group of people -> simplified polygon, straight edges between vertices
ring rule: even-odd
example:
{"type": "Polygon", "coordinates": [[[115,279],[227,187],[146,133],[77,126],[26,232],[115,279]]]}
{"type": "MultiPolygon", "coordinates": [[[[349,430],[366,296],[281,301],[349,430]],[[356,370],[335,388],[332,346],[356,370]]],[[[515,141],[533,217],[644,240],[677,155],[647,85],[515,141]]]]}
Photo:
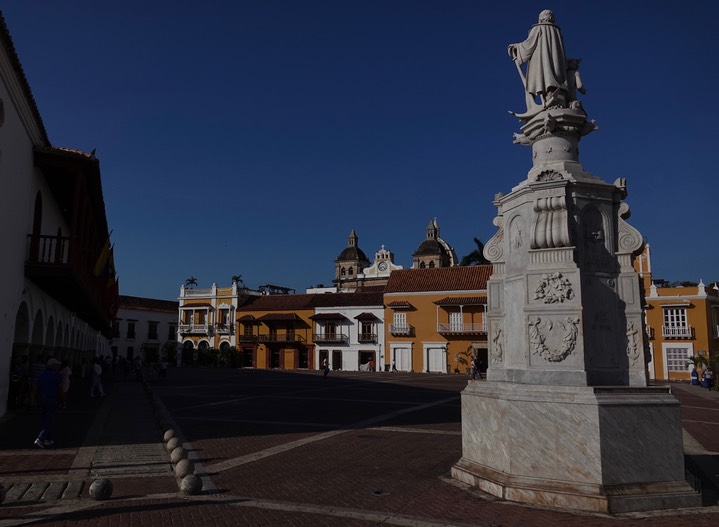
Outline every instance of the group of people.
{"type": "Polygon", "coordinates": [[[698,373],[696,367],[694,367],[691,373],[691,385],[699,385],[701,379],[701,386],[708,389],[712,390],[713,380],[713,372],[711,367],[707,366],[702,372],[700,376],[698,373]]]}

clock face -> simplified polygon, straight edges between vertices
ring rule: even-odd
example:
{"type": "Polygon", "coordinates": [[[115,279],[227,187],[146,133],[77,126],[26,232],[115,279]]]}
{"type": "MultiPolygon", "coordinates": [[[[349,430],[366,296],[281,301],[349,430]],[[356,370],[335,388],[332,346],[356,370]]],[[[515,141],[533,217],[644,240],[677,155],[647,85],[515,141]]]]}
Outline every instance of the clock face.
{"type": "Polygon", "coordinates": [[[380,262],[378,265],[378,269],[383,272],[387,270],[388,269],[388,265],[387,262],[380,262]]]}

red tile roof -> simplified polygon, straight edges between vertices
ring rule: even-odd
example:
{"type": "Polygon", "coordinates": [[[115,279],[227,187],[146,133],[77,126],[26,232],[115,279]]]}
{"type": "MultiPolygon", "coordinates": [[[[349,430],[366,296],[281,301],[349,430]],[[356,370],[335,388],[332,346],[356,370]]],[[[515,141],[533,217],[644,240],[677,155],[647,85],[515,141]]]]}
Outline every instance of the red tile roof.
{"type": "Polygon", "coordinates": [[[392,272],[385,288],[385,293],[424,292],[451,291],[478,291],[487,289],[487,283],[492,271],[492,265],[479,265],[475,266],[463,266],[443,268],[397,270],[392,272]]]}

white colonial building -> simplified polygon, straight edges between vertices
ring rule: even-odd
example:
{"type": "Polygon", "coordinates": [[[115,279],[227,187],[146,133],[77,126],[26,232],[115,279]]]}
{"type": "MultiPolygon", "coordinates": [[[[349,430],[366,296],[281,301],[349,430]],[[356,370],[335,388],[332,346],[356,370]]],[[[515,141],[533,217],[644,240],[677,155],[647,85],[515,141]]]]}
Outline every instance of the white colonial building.
{"type": "Polygon", "coordinates": [[[98,159],[92,154],[53,146],[48,137],[4,19],[0,17],[0,223],[3,227],[3,254],[0,260],[0,273],[4,279],[3,292],[0,296],[0,415],[4,415],[8,407],[18,403],[15,384],[11,380],[10,369],[26,361],[33,362],[38,355],[44,361],[51,356],[77,364],[81,359],[110,353],[111,324],[117,308],[117,285],[106,217],[98,159]]]}

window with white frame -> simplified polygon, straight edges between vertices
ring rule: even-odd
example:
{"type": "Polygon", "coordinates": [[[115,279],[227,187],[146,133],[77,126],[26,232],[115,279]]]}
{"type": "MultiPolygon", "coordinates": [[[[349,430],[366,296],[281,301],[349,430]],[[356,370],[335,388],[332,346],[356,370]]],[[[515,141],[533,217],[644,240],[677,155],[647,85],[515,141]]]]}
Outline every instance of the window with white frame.
{"type": "Polygon", "coordinates": [[[682,307],[683,308],[664,308],[664,325],[670,327],[686,327],[687,325],[686,309],[682,307]]]}
{"type": "Polygon", "coordinates": [[[689,356],[688,348],[684,347],[672,347],[670,348],[666,348],[665,353],[666,353],[667,369],[670,372],[687,372],[687,360],[689,356]]]}
{"type": "Polygon", "coordinates": [[[402,312],[395,312],[394,315],[393,321],[394,327],[398,329],[401,328],[406,328],[407,326],[407,318],[406,313],[402,312]]]}

